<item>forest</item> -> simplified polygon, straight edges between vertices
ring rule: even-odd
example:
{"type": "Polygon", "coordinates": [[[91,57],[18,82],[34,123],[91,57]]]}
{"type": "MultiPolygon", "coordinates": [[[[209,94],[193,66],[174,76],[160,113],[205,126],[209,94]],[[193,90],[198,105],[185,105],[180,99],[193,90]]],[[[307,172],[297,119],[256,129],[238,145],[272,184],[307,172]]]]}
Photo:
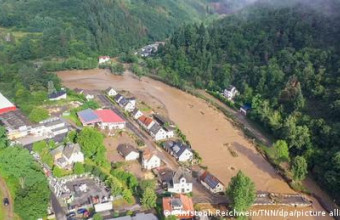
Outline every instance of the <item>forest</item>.
{"type": "Polygon", "coordinates": [[[307,162],[310,174],[336,198],[340,200],[340,66],[340,2],[333,0],[327,1],[326,5],[319,1],[309,2],[292,0],[284,3],[280,1],[259,1],[237,13],[216,21],[210,26],[194,24],[185,25],[177,30],[160,50],[157,59],[162,64],[158,66],[158,76],[175,86],[183,88],[190,87],[202,88],[215,92],[222,92],[228,85],[235,85],[241,94],[235,99],[239,105],[251,104],[252,108],[249,116],[277,139],[284,140],[288,145],[289,153],[295,164],[307,162]]]}

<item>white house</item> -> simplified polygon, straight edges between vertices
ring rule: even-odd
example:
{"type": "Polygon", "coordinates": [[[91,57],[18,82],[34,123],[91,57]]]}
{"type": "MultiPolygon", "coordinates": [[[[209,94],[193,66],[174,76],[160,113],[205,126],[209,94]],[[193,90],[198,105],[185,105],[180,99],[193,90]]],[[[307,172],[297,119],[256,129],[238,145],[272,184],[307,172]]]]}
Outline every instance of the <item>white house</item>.
{"type": "Polygon", "coordinates": [[[111,87],[106,90],[108,96],[112,97],[117,95],[118,93],[111,87]]]}
{"type": "Polygon", "coordinates": [[[142,116],[143,116],[143,114],[139,109],[135,108],[132,113],[133,118],[137,120],[139,118],[142,116]]]}
{"type": "Polygon", "coordinates": [[[67,98],[67,94],[65,90],[60,90],[62,91],[55,92],[48,95],[49,100],[51,101],[55,101],[65,99],[67,98]]]}
{"type": "Polygon", "coordinates": [[[183,168],[179,168],[174,174],[171,180],[168,184],[168,186],[167,191],[173,193],[178,193],[176,194],[183,193],[188,193],[192,192],[192,185],[193,187],[192,179],[191,175],[184,169],[183,168]]]}
{"type": "Polygon", "coordinates": [[[87,101],[93,100],[95,96],[94,94],[88,91],[84,91],[83,93],[87,101]]]}
{"type": "Polygon", "coordinates": [[[223,183],[214,176],[207,171],[205,171],[200,177],[201,184],[205,187],[210,191],[213,193],[217,193],[224,192],[224,187],[223,183]]]}
{"type": "Polygon", "coordinates": [[[129,112],[133,112],[133,111],[135,108],[136,102],[135,98],[124,98],[124,97],[120,99],[118,103],[125,111],[129,112]]]}
{"type": "Polygon", "coordinates": [[[161,160],[156,154],[152,153],[148,150],[145,150],[142,155],[142,167],[147,170],[150,170],[161,166],[161,160]]]}
{"type": "Polygon", "coordinates": [[[108,56],[100,56],[99,59],[99,64],[102,64],[107,62],[110,61],[110,57],[108,56]]]}
{"type": "Polygon", "coordinates": [[[143,127],[148,130],[155,124],[155,122],[152,118],[142,115],[142,116],[138,118],[137,122],[143,127]]]}
{"type": "Polygon", "coordinates": [[[151,136],[153,137],[155,141],[158,141],[167,139],[173,137],[174,135],[173,131],[169,131],[161,127],[158,123],[154,123],[152,127],[151,127],[149,131],[151,136]]]}
{"type": "Polygon", "coordinates": [[[54,160],[55,165],[61,168],[67,169],[71,169],[73,164],[77,162],[83,163],[84,161],[84,156],[79,145],[80,144],[70,144],[70,143],[65,146],[60,146],[57,148],[51,151],[51,154],[54,160]]]}
{"type": "Polygon", "coordinates": [[[140,154],[133,146],[126,144],[122,144],[118,146],[117,150],[120,155],[127,161],[137,160],[139,158],[140,154]]]}
{"type": "Polygon", "coordinates": [[[169,153],[173,156],[179,161],[182,162],[191,161],[193,158],[193,153],[190,148],[179,141],[165,141],[167,142],[163,143],[163,148],[169,153]]]}
{"type": "Polygon", "coordinates": [[[230,85],[227,89],[224,90],[223,95],[229,100],[233,100],[235,96],[236,96],[238,92],[235,86],[230,85]]]}

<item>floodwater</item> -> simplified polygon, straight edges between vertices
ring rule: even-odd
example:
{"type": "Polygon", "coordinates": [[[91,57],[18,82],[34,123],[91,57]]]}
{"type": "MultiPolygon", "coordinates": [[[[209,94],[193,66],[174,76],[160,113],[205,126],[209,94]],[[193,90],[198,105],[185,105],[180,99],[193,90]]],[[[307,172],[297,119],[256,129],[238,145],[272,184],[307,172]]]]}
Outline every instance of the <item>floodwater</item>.
{"type": "MultiPolygon", "coordinates": [[[[232,176],[235,176],[240,169],[254,181],[258,191],[266,191],[278,193],[294,193],[283,179],[277,174],[275,170],[256,150],[252,143],[248,141],[241,131],[234,127],[228,119],[221,113],[204,101],[189,94],[158,81],[144,77],[140,80],[127,71],[123,76],[112,75],[104,70],[94,69],[95,70],[77,71],[64,71],[56,73],[61,79],[64,86],[69,88],[98,89],[105,89],[111,86],[118,90],[126,90],[130,92],[138,99],[145,102],[156,111],[163,114],[167,114],[170,119],[175,122],[186,136],[193,148],[200,154],[203,159],[203,165],[206,165],[211,173],[218,177],[227,186],[232,176]]],[[[315,199],[313,203],[314,210],[323,210],[315,199]]],[[[327,219],[329,218],[307,217],[303,217],[299,219],[327,219]]],[[[255,219],[265,219],[262,217],[252,218],[255,219]]],[[[291,217],[284,219],[293,219],[291,217]]]]}

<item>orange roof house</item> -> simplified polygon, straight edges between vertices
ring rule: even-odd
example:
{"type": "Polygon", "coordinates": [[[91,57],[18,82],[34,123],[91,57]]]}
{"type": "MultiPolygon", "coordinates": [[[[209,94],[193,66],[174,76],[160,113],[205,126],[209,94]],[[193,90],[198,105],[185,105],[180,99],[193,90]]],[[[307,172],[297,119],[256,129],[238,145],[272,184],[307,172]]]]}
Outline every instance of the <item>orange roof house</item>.
{"type": "Polygon", "coordinates": [[[181,194],[178,195],[170,197],[164,197],[163,200],[163,213],[165,217],[167,217],[171,215],[173,215],[180,219],[190,219],[194,217],[194,209],[193,202],[191,198],[185,195],[181,194]]]}
{"type": "Polygon", "coordinates": [[[149,117],[142,115],[142,116],[138,118],[138,123],[146,129],[149,130],[154,124],[155,123],[153,119],[149,117]]]}

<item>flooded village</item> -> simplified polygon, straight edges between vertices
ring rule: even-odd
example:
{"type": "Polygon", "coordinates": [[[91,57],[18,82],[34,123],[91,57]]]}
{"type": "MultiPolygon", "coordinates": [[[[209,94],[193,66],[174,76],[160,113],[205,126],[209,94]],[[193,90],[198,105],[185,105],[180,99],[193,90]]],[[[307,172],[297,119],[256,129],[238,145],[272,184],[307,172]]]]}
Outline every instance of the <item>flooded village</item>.
{"type": "MultiPolygon", "coordinates": [[[[240,169],[253,180],[256,186],[256,190],[259,192],[290,195],[295,193],[276,171],[256,149],[252,142],[246,138],[242,131],[233,125],[229,119],[223,114],[205,101],[182,91],[155,80],[145,77],[140,79],[128,71],[121,76],[114,75],[102,69],[87,70],[63,71],[57,73],[64,86],[71,89],[79,88],[89,90],[104,90],[110,87],[128,94],[145,103],[158,113],[171,119],[181,130],[186,136],[192,147],[203,159],[202,165],[207,167],[209,171],[214,174],[226,187],[231,179],[240,169]]],[[[324,210],[315,198],[309,198],[312,203],[303,201],[300,209],[317,211],[324,210]]],[[[257,198],[258,205],[261,205],[261,201],[267,204],[266,208],[278,208],[291,211],[294,207],[284,206],[277,206],[273,207],[273,200],[268,197],[257,198]]],[[[273,217],[255,217],[252,219],[273,219],[273,217]]],[[[299,217],[302,219],[318,219],[318,217],[299,217]]],[[[294,198],[286,198],[283,200],[295,202],[294,198]]],[[[252,209],[257,210],[260,206],[256,206],[252,209]]],[[[300,197],[296,201],[301,202],[300,197]]],[[[108,153],[113,152],[109,150],[108,153]]]]}

